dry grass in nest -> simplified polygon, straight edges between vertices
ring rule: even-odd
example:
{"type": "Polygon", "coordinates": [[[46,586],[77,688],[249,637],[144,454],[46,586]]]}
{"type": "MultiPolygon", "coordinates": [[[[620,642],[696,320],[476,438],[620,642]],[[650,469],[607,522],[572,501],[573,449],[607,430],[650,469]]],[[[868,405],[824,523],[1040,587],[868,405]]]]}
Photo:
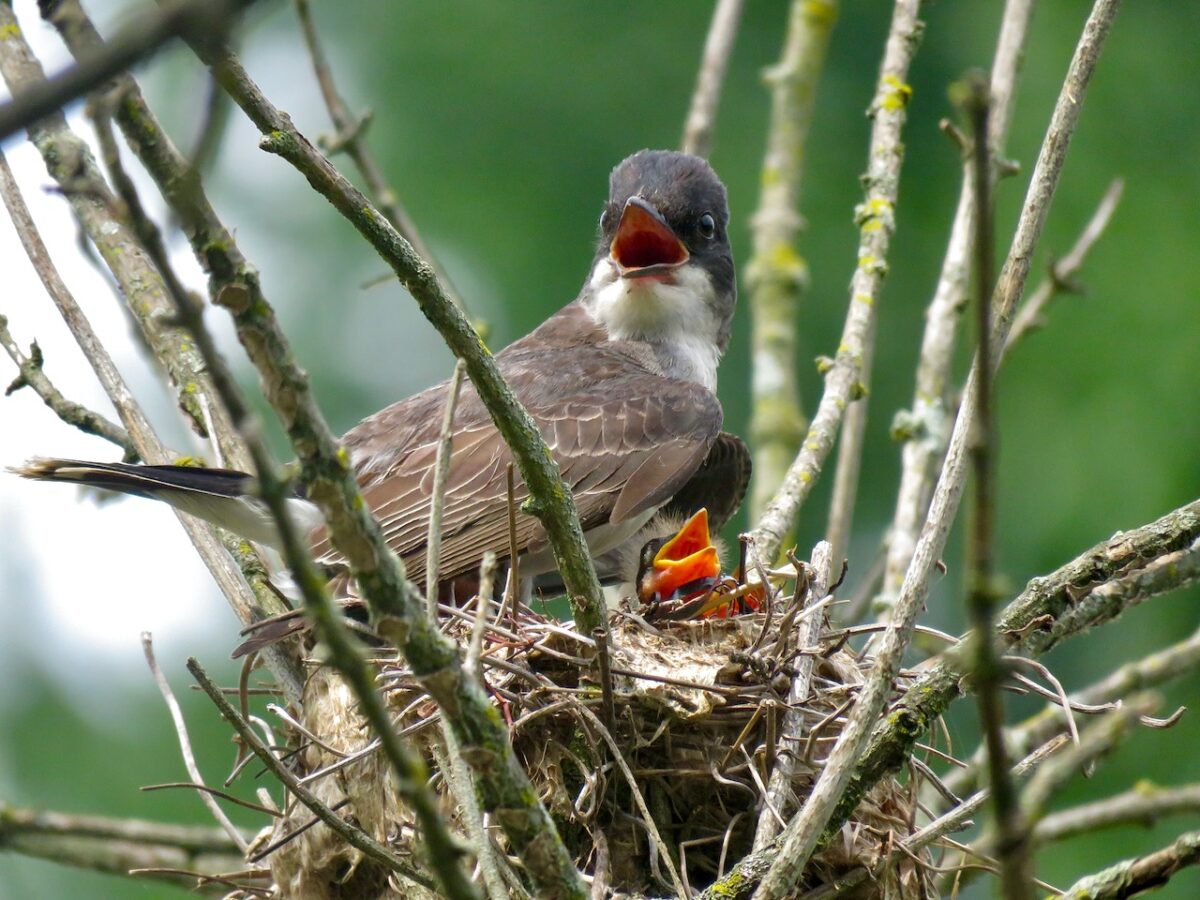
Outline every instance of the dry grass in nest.
{"type": "MultiPolygon", "coordinates": [[[[591,638],[581,638],[563,623],[527,610],[488,624],[481,659],[486,687],[511,727],[513,745],[579,866],[619,896],[699,893],[751,849],[759,817],[776,815],[785,822],[810,790],[853,705],[865,664],[845,648],[845,632],[802,628],[801,599],[775,601],[775,610],[727,619],[650,624],[638,616],[617,613],[608,636],[612,707],[608,708],[591,638]],[[809,669],[808,687],[790,719],[787,698],[798,670],[809,669]],[[769,808],[765,799],[773,772],[782,765],[793,770],[769,808]],[[800,641],[820,635],[810,647],[800,641]]],[[[320,668],[310,681],[304,704],[306,728],[319,734],[324,747],[310,740],[298,761],[305,775],[334,768],[311,782],[327,803],[345,803],[366,832],[416,856],[412,818],[392,789],[381,754],[364,751],[370,737],[352,695],[335,673],[320,668]]],[[[828,884],[857,866],[874,867],[894,845],[914,831],[915,803],[909,787],[888,778],[872,789],[834,842],[813,858],[801,894],[828,884]]],[[[328,884],[341,881],[347,896],[381,876],[325,828],[313,828],[273,854],[270,865],[286,897],[337,898],[328,884]]],[[[453,825],[464,834],[468,830],[446,776],[447,754],[434,703],[405,670],[382,660],[380,678],[399,726],[424,754],[453,825]]],[[[933,895],[923,865],[914,858],[855,896],[920,898],[933,895]]],[[[475,612],[449,609],[445,628],[466,647],[475,612]]],[[[276,834],[284,834],[310,818],[302,808],[277,825],[276,834]]],[[[410,884],[393,885],[380,896],[412,897],[422,893],[410,884]]],[[[507,866],[501,831],[489,829],[501,868],[507,866]]]]}

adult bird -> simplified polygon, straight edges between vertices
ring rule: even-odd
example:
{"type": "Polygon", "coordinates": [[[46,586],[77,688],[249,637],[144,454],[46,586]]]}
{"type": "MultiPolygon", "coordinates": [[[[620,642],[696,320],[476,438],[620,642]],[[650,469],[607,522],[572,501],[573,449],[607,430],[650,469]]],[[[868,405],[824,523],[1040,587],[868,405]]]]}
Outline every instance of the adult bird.
{"type": "MultiPolygon", "coordinates": [[[[749,478],[749,458],[742,441],[721,431],[722,411],[715,394],[718,362],[727,347],[736,295],[734,266],[727,231],[729,217],[725,188],[705,160],[678,152],[642,150],[615,166],[599,223],[599,238],[589,274],[578,297],[532,332],[497,354],[498,367],[537,425],[574,496],[589,546],[603,580],[621,580],[620,560],[655,535],[657,515],[673,522],[705,505],[717,527],[737,509],[749,478]]],[[[443,383],[391,405],[361,422],[343,437],[365,499],[414,582],[425,584],[425,549],[436,451],[448,384],[443,383]]],[[[475,573],[485,550],[509,557],[507,468],[513,457],[473,387],[463,387],[454,421],[443,516],[439,579],[444,588],[475,573]]],[[[247,473],[194,467],[112,464],[53,459],[33,461],[17,471],[26,477],[79,483],[155,498],[264,544],[277,544],[277,533],[247,473]]],[[[521,575],[553,582],[554,563],[546,533],[536,517],[520,515],[515,529],[521,575]]],[[[343,561],[331,544],[316,507],[299,496],[294,500],[319,563],[337,568],[343,561]]],[[[519,504],[529,493],[518,476],[514,497],[519,504]]]]}

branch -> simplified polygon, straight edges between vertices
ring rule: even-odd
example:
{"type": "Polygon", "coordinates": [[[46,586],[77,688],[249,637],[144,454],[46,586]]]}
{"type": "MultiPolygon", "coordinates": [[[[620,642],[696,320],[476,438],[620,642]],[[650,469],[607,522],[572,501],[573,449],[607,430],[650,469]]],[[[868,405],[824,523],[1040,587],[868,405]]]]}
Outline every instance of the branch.
{"type": "Polygon", "coordinates": [[[745,0],[717,0],[703,52],[702,60],[685,125],[681,146],[683,152],[704,157],[710,154],[712,143],[712,135],[727,64],[737,35],[745,0]]]}
{"type": "Polygon", "coordinates": [[[1019,340],[1044,325],[1044,312],[1055,297],[1064,292],[1075,290],[1073,279],[1081,268],[1088,252],[1105,231],[1122,196],[1124,185],[1123,179],[1115,179],[1108,187],[1091,218],[1068,253],[1050,266],[1048,275],[1023,305],[1017,314],[1001,353],[1002,360],[1019,340]]]}
{"type": "MultiPolygon", "coordinates": [[[[755,466],[749,521],[757,521],[783,477],[806,428],[795,371],[796,312],[808,281],[808,267],[793,247],[802,223],[798,205],[807,136],[811,122],[817,85],[837,13],[837,0],[793,0],[781,60],[763,74],[772,94],[770,121],[757,211],[752,221],[753,254],[745,272],[752,317],[752,405],[750,434],[755,466]]],[[[774,547],[762,551],[766,561],[777,555],[774,547]]]]}
{"type": "Polygon", "coordinates": [[[123,449],[125,462],[136,462],[140,458],[127,431],[102,415],[66,398],[53,384],[43,371],[44,359],[41,349],[35,341],[31,346],[30,355],[25,356],[9,331],[7,318],[0,313],[0,343],[18,368],[18,375],[4,392],[7,397],[21,388],[28,386],[42,399],[47,407],[64,422],[86,433],[101,437],[123,449]]]}
{"type": "Polygon", "coordinates": [[[993,407],[990,299],[993,287],[994,255],[991,149],[989,145],[990,93],[984,77],[978,73],[968,78],[964,108],[971,123],[972,147],[971,181],[975,214],[972,232],[976,291],[978,364],[974,398],[977,414],[970,448],[974,492],[967,565],[967,612],[975,637],[971,666],[978,704],[979,718],[987,750],[989,780],[998,831],[997,852],[1003,895],[1010,900],[1023,900],[1031,895],[1031,866],[1028,829],[1024,825],[1009,771],[1008,755],[1003,741],[1004,707],[1001,691],[1006,674],[994,642],[993,621],[996,592],[993,584],[995,499],[995,427],[993,407]]]}
{"type": "Polygon", "coordinates": [[[1183,834],[1167,847],[1151,854],[1122,862],[1079,880],[1062,894],[1060,900],[1115,900],[1134,896],[1164,885],[1182,868],[1200,863],[1200,831],[1183,834]]]}
{"type": "Polygon", "coordinates": [[[466,309],[464,301],[425,243],[415,223],[398,197],[387,182],[366,141],[366,133],[371,120],[370,111],[357,118],[350,113],[337,90],[313,20],[309,0],[294,0],[297,14],[325,105],[336,131],[335,138],[321,145],[329,154],[342,150],[349,156],[362,176],[372,200],[395,228],[413,248],[417,255],[426,261],[448,298],[461,309],[466,309]]]}
{"type": "MultiPolygon", "coordinates": [[[[1162,558],[1192,544],[1200,535],[1200,499],[1146,525],[1104,541],[1048,575],[1031,580],[1024,591],[1005,608],[996,625],[997,638],[1002,652],[1023,651],[1037,653],[1028,643],[1042,628],[1053,627],[1054,622],[1072,609],[1080,597],[1118,577],[1129,567],[1162,558]]],[[[891,708],[886,719],[876,728],[830,823],[831,828],[846,820],[868,789],[886,775],[899,770],[918,741],[965,688],[962,680],[967,673],[961,662],[969,648],[970,635],[946,651],[944,659],[919,678],[891,708]]]]}
{"type": "Polygon", "coordinates": [[[188,658],[187,669],[216,706],[222,716],[238,734],[242,741],[292,794],[336,834],[367,857],[390,871],[396,872],[432,890],[434,886],[432,882],[389,848],[381,844],[360,829],[341,818],[302,784],[300,780],[263,742],[256,732],[226,699],[218,686],[213,683],[199,663],[193,658],[188,658]]]}
{"type": "MultiPolygon", "coordinates": [[[[763,802],[767,808],[783,813],[792,796],[796,761],[803,755],[804,719],[804,702],[809,695],[815,659],[811,654],[803,654],[795,664],[796,672],[790,683],[782,725],[783,738],[775,765],[770,774],[763,802]]],[[[810,608],[828,596],[834,558],[829,542],[821,542],[814,547],[808,568],[810,575],[806,608],[810,608]]],[[[779,832],[779,824],[775,816],[764,813],[758,819],[752,847],[756,852],[771,844],[779,832]]],[[[824,612],[809,615],[800,629],[796,644],[799,649],[818,646],[821,629],[824,622],[824,612]]]]}
{"type": "MultiPolygon", "coordinates": [[[[920,0],[897,0],[887,40],[876,97],[871,107],[874,114],[867,178],[867,201],[857,210],[860,227],[860,258],[851,283],[850,308],[837,357],[826,377],[826,388],[808,435],[781,488],[753,532],[756,547],[765,559],[776,555],[830,448],[847,403],[861,395],[875,323],[875,307],[886,269],[885,259],[894,225],[893,214],[903,153],[900,135],[912,89],[904,82],[923,29],[918,19],[920,0]]],[[[900,659],[898,649],[893,658],[881,659],[859,698],[841,735],[805,803],[784,831],[780,853],[755,894],[762,898],[778,898],[791,893],[797,885],[836,802],[850,776],[861,745],[878,715],[900,659]]]]}
{"type": "Polygon", "coordinates": [[[1148,827],[1167,816],[1200,812],[1200,784],[1191,784],[1178,787],[1160,787],[1149,782],[1141,782],[1131,790],[1090,803],[1080,805],[1045,816],[1038,822],[1033,835],[1035,843],[1042,845],[1121,825],[1136,824],[1148,827]]]}
{"type": "MultiPolygon", "coordinates": [[[[921,346],[911,409],[898,414],[893,425],[893,435],[903,441],[901,477],[892,524],[887,536],[887,560],[879,599],[881,619],[887,621],[913,555],[919,533],[926,518],[938,467],[945,453],[953,424],[953,408],[949,398],[959,316],[965,305],[970,264],[970,239],[975,219],[975,200],[970,178],[964,178],[938,283],[925,314],[926,323],[921,346]]],[[[989,131],[993,160],[1002,158],[1014,104],[1016,77],[1023,56],[1034,0],[1008,0],[1004,11],[990,78],[992,104],[989,131]]]]}
{"type": "Polygon", "coordinates": [[[187,888],[195,888],[199,879],[245,868],[245,860],[230,837],[222,829],[167,824],[134,819],[120,819],[19,808],[0,803],[0,849],[62,864],[118,875],[128,875],[131,869],[191,870],[195,876],[161,874],[156,878],[187,888]]]}
{"type": "MultiPolygon", "coordinates": [[[[71,67],[51,78],[20,92],[13,90],[13,99],[0,107],[0,141],[25,128],[34,128],[42,118],[54,118],[63,106],[91,91],[110,78],[130,68],[158,50],[173,38],[186,36],[209,40],[227,26],[234,15],[249,6],[254,0],[183,0],[162,6],[157,12],[144,13],[112,39],[104,53],[82,64],[71,67]]],[[[19,27],[11,19],[3,25],[5,38],[20,37],[19,27]]]]}
{"type": "MultiPolygon", "coordinates": [[[[829,825],[840,826],[863,796],[854,784],[862,779],[860,759],[891,690],[918,614],[923,610],[931,575],[947,536],[965,479],[964,445],[974,418],[973,385],[969,380],[967,398],[956,425],[949,456],[893,618],[883,636],[873,669],[868,674],[846,725],[830,754],[805,806],[789,825],[781,854],[758,890],[763,899],[783,896],[796,882],[822,833],[829,825]]],[[[1006,267],[1001,274],[994,309],[997,319],[991,339],[997,343],[1006,336],[1013,306],[1028,272],[1030,256],[1048,211],[1079,108],[1119,0],[1098,0],[1077,49],[1039,158],[1006,267]]],[[[807,440],[788,478],[795,493],[787,486],[765,518],[797,507],[807,491],[802,475],[809,472],[809,485],[816,472],[807,458],[807,440]]],[[[835,368],[830,373],[821,407],[834,391],[835,368]]],[[[852,303],[851,320],[855,319],[854,306],[865,306],[866,325],[872,323],[869,304],[852,303]]],[[[791,516],[774,518],[777,525],[790,524],[791,516]]],[[[779,541],[784,529],[773,529],[771,540],[779,541]]],[[[811,450],[811,464],[824,458],[811,450]]],[[[898,18],[905,10],[903,3],[896,4],[898,18]]],[[[915,22],[915,8],[906,11],[915,22]]]]}

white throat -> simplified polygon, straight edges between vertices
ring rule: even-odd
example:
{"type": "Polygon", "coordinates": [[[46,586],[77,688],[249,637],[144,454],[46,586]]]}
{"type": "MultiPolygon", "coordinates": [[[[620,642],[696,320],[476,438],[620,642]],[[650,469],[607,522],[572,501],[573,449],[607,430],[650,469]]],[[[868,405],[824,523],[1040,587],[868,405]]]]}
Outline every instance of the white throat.
{"type": "Polygon", "coordinates": [[[717,344],[720,325],[712,311],[715,292],[711,277],[701,266],[685,264],[675,270],[673,282],[621,278],[609,259],[601,259],[596,265],[589,282],[591,290],[585,306],[591,316],[606,329],[612,339],[643,341],[652,346],[666,375],[700,384],[715,393],[717,385],[717,365],[721,355],[717,344]]]}

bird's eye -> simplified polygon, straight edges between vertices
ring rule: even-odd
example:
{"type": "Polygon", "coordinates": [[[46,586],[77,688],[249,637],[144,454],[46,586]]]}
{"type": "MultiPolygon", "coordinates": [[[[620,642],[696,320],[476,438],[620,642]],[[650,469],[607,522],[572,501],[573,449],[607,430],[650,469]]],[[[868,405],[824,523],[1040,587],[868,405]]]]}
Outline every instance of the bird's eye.
{"type": "Polygon", "coordinates": [[[599,226],[602,231],[606,229],[610,221],[610,217],[608,208],[605,208],[602,212],[599,219],[599,226]]]}
{"type": "Polygon", "coordinates": [[[709,239],[713,238],[715,234],[715,221],[713,215],[706,213],[699,218],[698,227],[699,232],[704,238],[709,239]]]}

